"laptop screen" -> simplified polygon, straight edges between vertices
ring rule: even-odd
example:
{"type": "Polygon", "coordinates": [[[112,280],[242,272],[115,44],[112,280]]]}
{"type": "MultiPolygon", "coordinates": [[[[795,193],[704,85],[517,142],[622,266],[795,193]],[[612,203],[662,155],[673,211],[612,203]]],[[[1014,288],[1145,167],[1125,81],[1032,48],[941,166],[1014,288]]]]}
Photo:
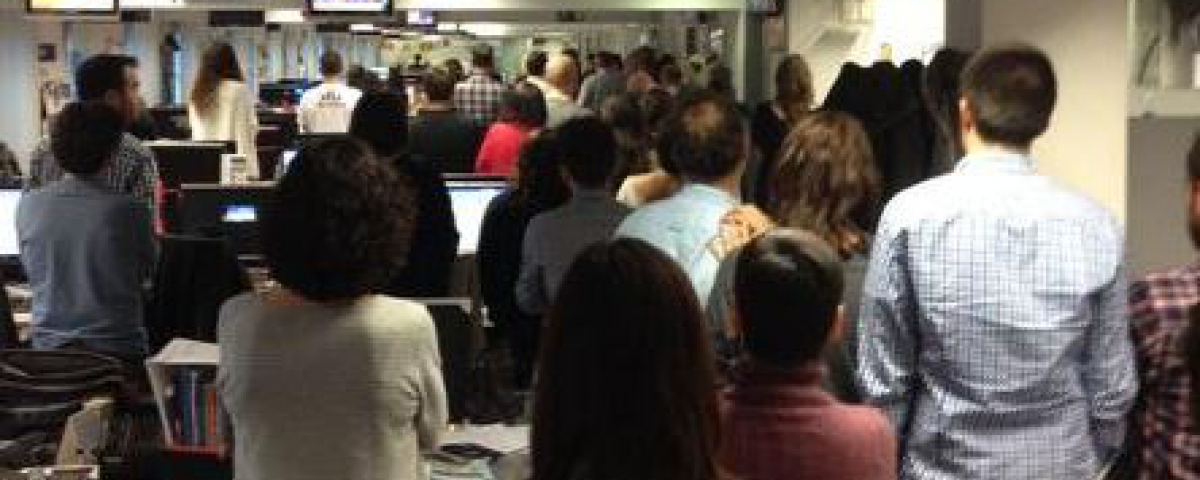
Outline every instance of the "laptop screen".
{"type": "Polygon", "coordinates": [[[458,251],[460,255],[475,253],[479,241],[480,231],[485,214],[489,205],[494,198],[505,191],[509,187],[503,182],[449,182],[448,186],[457,229],[460,235],[458,251]]]}
{"type": "Polygon", "coordinates": [[[18,237],[16,227],[16,211],[22,195],[22,191],[18,189],[0,189],[0,257],[18,257],[20,253],[18,237]]]}

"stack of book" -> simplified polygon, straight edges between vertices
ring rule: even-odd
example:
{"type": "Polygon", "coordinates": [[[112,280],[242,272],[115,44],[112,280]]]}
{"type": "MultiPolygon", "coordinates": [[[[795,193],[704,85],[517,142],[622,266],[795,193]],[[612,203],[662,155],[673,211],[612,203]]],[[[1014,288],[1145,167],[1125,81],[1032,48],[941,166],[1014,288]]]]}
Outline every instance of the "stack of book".
{"type": "Polygon", "coordinates": [[[167,449],[193,453],[224,454],[228,443],[228,424],[221,406],[216,385],[216,375],[219,351],[216,345],[176,338],[158,354],[147,360],[147,367],[165,438],[167,449]]]}

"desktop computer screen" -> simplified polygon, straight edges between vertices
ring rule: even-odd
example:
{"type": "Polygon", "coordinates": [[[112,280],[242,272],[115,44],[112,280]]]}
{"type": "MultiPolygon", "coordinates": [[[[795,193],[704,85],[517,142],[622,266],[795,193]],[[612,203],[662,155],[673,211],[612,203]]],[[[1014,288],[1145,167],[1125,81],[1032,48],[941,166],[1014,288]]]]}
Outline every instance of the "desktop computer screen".
{"type": "Polygon", "coordinates": [[[508,188],[507,183],[502,181],[480,181],[476,182],[447,182],[457,229],[460,235],[458,251],[460,255],[475,253],[479,240],[480,231],[484,216],[491,201],[508,188]]]}
{"type": "Polygon", "coordinates": [[[147,144],[155,154],[161,180],[167,189],[174,190],[185,184],[218,183],[221,179],[221,158],[223,154],[235,152],[232,142],[165,141],[147,142],[147,144]]]}
{"type": "Polygon", "coordinates": [[[18,258],[20,254],[19,243],[16,227],[16,212],[23,193],[20,189],[0,189],[0,260],[18,258]]]}
{"type": "Polygon", "coordinates": [[[273,188],[270,184],[254,184],[250,185],[223,186],[219,185],[185,185],[182,190],[181,199],[181,231],[189,235],[223,238],[227,240],[235,252],[241,257],[260,257],[262,253],[261,249],[259,225],[263,209],[273,188]]]}

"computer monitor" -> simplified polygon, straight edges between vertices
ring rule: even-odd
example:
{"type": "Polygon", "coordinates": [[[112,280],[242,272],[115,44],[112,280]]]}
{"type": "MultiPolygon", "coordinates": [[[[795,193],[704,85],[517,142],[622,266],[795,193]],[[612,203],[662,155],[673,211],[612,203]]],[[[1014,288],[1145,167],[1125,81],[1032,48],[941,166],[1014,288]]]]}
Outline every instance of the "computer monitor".
{"type": "Polygon", "coordinates": [[[20,257],[19,240],[16,227],[16,212],[23,193],[21,189],[0,189],[0,262],[11,263],[20,257]]]}
{"type": "Polygon", "coordinates": [[[503,181],[452,181],[447,183],[450,195],[456,226],[460,236],[458,252],[461,256],[475,253],[479,242],[480,231],[487,208],[493,199],[508,188],[508,183],[503,181]]]}
{"type": "Polygon", "coordinates": [[[261,182],[247,185],[218,185],[210,184],[198,185],[186,184],[181,187],[181,230],[183,234],[225,238],[240,258],[249,259],[261,259],[262,251],[259,224],[264,207],[274,187],[272,183],[261,182]]]}
{"type": "Polygon", "coordinates": [[[223,154],[234,153],[233,142],[160,141],[146,143],[154,154],[158,166],[160,178],[165,188],[172,190],[178,189],[182,184],[196,184],[219,183],[221,179],[221,158],[223,154]]]}
{"type": "Polygon", "coordinates": [[[276,179],[282,179],[289,169],[299,153],[299,149],[288,149],[281,152],[280,159],[276,167],[275,176],[276,179]]]}

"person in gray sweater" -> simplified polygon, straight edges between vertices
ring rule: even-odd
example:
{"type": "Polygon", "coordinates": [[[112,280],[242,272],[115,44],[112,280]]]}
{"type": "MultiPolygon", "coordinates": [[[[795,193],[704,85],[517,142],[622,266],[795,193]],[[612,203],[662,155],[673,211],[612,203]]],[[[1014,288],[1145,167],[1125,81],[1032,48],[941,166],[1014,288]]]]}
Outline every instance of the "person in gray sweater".
{"type": "Polygon", "coordinates": [[[263,216],[263,243],[267,266],[280,288],[273,292],[244,294],[228,301],[221,310],[219,332],[220,351],[219,390],[233,425],[235,478],[239,480],[324,480],[333,479],[380,480],[418,480],[427,477],[420,452],[434,449],[447,423],[447,403],[434,324],[425,307],[408,301],[376,295],[404,258],[413,219],[412,194],[390,167],[357,142],[335,139],[304,149],[278,186],[263,216]]]}

